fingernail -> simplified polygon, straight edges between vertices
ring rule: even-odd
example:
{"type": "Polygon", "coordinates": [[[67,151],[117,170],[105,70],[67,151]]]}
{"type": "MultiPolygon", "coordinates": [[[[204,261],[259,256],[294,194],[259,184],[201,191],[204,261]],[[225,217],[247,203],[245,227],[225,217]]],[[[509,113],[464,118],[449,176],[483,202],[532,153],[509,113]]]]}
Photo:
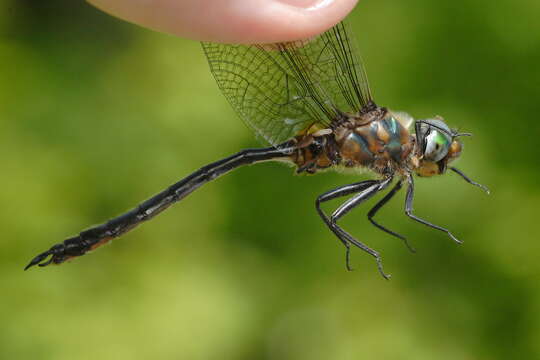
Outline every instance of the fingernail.
{"type": "Polygon", "coordinates": [[[336,0],[279,0],[279,1],[288,5],[300,8],[303,8],[307,10],[318,10],[322,8],[326,7],[333,3],[336,0]]]}

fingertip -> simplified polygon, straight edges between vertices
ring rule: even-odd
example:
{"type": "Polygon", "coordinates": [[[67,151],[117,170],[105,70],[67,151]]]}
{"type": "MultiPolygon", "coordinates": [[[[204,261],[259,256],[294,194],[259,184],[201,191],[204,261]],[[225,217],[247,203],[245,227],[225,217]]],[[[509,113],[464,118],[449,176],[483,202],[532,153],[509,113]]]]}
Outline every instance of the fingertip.
{"type": "Polygon", "coordinates": [[[242,0],[230,2],[228,12],[230,16],[230,22],[215,22],[217,31],[210,34],[206,40],[221,42],[244,43],[266,43],[290,41],[312,37],[325,31],[339,22],[354,8],[358,0],[251,0],[248,4],[242,0]]]}
{"type": "Polygon", "coordinates": [[[273,37],[268,41],[272,42],[304,39],[317,35],[327,30],[341,21],[353,10],[356,5],[358,0],[321,0],[312,6],[307,8],[296,8],[291,10],[296,12],[291,18],[287,25],[283,27],[279,33],[275,33],[273,37]]]}
{"type": "Polygon", "coordinates": [[[354,7],[358,0],[213,0],[87,0],[95,6],[115,16],[159,31],[200,40],[233,43],[264,43],[297,40],[310,37],[323,32],[343,19],[354,7]]]}

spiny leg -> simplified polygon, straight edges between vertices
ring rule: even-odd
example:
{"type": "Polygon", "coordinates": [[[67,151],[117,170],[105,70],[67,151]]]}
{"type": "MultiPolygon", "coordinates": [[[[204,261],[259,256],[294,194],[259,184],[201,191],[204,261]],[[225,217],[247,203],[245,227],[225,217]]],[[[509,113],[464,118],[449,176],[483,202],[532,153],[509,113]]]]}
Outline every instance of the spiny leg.
{"type": "MultiPolygon", "coordinates": [[[[346,245],[347,251],[347,269],[351,270],[349,262],[349,244],[353,244],[371,255],[376,259],[379,271],[386,280],[391,277],[384,273],[380,254],[357,240],[335,223],[337,220],[362,202],[373,196],[374,194],[388,186],[392,179],[388,178],[380,181],[368,181],[352,185],[363,185],[357,187],[356,192],[361,192],[349,200],[335,211],[330,220],[320,208],[320,202],[329,200],[339,196],[341,188],[332,191],[322,195],[317,200],[317,209],[320,215],[333,233],[346,245]]],[[[352,192],[349,191],[340,196],[348,195],[352,192]]]]}
{"type": "Polygon", "coordinates": [[[454,171],[456,173],[461,176],[464,180],[470,184],[471,184],[480,188],[488,194],[490,194],[490,190],[485,186],[481,184],[474,181],[467,176],[460,170],[454,167],[450,167],[450,170],[454,171]]]}
{"type": "Polygon", "coordinates": [[[351,271],[352,269],[350,266],[350,241],[344,237],[339,235],[332,227],[330,220],[320,207],[321,203],[334,199],[356,193],[363,190],[372,185],[378,182],[374,180],[368,180],[357,183],[346,185],[329,191],[319,196],[316,200],[316,209],[319,215],[325,223],[338,238],[342,242],[346,249],[346,264],[347,270],[351,271]]]}
{"type": "Polygon", "coordinates": [[[384,190],[388,186],[392,180],[392,177],[379,181],[362,191],[345,202],[336,209],[333,213],[330,220],[334,223],[353,209],[363,202],[367,200],[373,196],[376,192],[384,190]]]}
{"type": "Polygon", "coordinates": [[[373,196],[378,192],[384,190],[391,182],[393,178],[390,177],[380,181],[357,194],[338,207],[332,214],[330,220],[332,225],[339,233],[347,238],[347,240],[354,244],[358,247],[372,255],[376,260],[379,272],[385,279],[389,279],[391,277],[383,272],[382,260],[378,252],[368,247],[353,237],[336,223],[337,221],[353,209],[373,196]]]}
{"type": "Polygon", "coordinates": [[[405,208],[405,212],[407,216],[416,221],[430,227],[444,232],[448,234],[451,238],[453,240],[459,244],[463,243],[458,239],[447,229],[431,223],[427,221],[420,218],[413,214],[414,185],[414,181],[412,175],[409,174],[407,177],[408,185],[406,197],[405,208]]]}
{"type": "Polygon", "coordinates": [[[342,228],[336,224],[335,224],[330,228],[338,238],[342,237],[346,239],[346,240],[374,257],[376,261],[378,270],[383,277],[387,280],[390,280],[391,275],[385,273],[383,267],[382,263],[382,259],[379,253],[375,250],[362,243],[356,239],[342,228]]]}
{"type": "Polygon", "coordinates": [[[368,213],[368,220],[376,227],[385,232],[402,240],[405,244],[408,249],[413,253],[417,252],[409,243],[405,237],[391,230],[390,230],[376,222],[373,218],[376,214],[387,202],[391,200],[396,193],[401,189],[402,185],[402,181],[400,179],[393,188],[377,203],[375,205],[368,213]]]}

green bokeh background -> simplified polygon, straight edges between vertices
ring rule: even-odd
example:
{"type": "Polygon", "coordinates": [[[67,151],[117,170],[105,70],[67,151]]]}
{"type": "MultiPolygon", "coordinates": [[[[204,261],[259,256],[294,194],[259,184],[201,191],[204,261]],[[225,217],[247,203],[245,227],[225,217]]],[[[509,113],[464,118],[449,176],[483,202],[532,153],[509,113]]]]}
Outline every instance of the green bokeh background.
{"type": "Polygon", "coordinates": [[[197,42],[160,34],[117,20],[79,1],[4,0],[0,5],[0,205],[0,359],[310,359],[455,359],[540,359],[539,165],[540,31],[538,0],[500,1],[362,0],[350,17],[378,104],[423,117],[440,114],[452,125],[476,135],[467,139],[459,168],[493,190],[490,197],[453,175],[417,181],[416,213],[450,229],[466,242],[459,247],[443,234],[412,222],[403,215],[403,194],[380,213],[379,221],[408,236],[419,252],[410,255],[401,242],[371,227],[365,216],[367,206],[351,213],[343,222],[345,228],[382,253],[386,271],[394,275],[390,282],[381,278],[371,257],[353,250],[354,273],[344,271],[344,250],[315,214],[314,198],[333,187],[360,180],[357,176],[329,173],[312,176],[293,176],[293,169],[275,163],[243,168],[208,185],[151,222],[98,251],[62,266],[21,271],[30,258],[50,245],[129,208],[206,163],[258,144],[218,91],[197,42]]]}

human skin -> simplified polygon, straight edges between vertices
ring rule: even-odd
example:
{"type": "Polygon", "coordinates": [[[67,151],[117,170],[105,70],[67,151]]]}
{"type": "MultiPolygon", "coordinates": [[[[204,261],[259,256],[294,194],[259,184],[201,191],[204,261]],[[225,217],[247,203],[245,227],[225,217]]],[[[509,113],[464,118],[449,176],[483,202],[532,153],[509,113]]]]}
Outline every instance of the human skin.
{"type": "Polygon", "coordinates": [[[286,41],[308,38],[323,32],[343,19],[356,6],[357,0],[88,0],[89,3],[106,12],[117,17],[158,31],[198,40],[231,43],[264,43],[286,41]]]}

